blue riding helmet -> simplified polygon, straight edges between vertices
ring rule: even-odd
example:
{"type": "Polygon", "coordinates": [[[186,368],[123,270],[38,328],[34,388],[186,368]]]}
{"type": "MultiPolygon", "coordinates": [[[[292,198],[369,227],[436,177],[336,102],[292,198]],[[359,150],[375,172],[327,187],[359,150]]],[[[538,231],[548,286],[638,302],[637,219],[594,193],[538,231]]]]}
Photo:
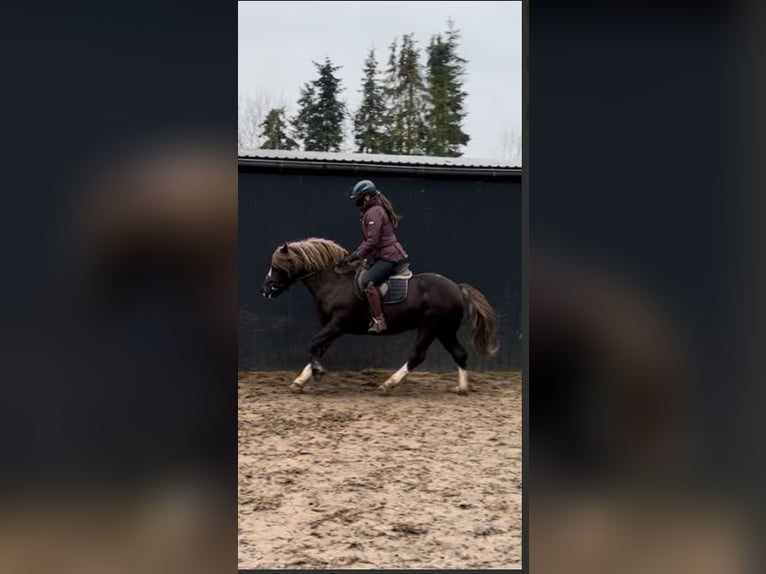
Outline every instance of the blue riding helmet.
{"type": "Polygon", "coordinates": [[[369,180],[361,180],[355,184],[348,198],[352,200],[357,200],[365,195],[376,196],[380,194],[379,189],[378,191],[373,182],[369,180]]]}

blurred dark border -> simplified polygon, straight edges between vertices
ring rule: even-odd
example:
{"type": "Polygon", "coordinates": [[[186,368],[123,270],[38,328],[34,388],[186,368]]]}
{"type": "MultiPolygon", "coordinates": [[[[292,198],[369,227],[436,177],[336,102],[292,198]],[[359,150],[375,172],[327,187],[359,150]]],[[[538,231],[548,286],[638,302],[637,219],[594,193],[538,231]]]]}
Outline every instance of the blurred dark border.
{"type": "MultiPolygon", "coordinates": [[[[529,148],[526,166],[529,189],[533,337],[531,352],[536,381],[531,390],[531,429],[535,454],[562,438],[561,449],[550,461],[575,476],[617,469],[619,452],[608,453],[580,433],[591,398],[571,395],[566,399],[587,401],[581,404],[557,404],[571,419],[567,437],[545,434],[564,430],[564,417],[553,420],[551,402],[576,385],[576,367],[588,385],[598,362],[619,351],[589,331],[597,329],[627,338],[625,353],[639,352],[640,343],[655,346],[642,352],[661,354],[672,364],[656,366],[673,380],[665,387],[667,401],[682,399],[697,423],[685,429],[706,444],[722,447],[734,439],[735,389],[720,393],[720,378],[730,369],[725,340],[734,335],[731,320],[738,227],[747,198],[739,177],[745,171],[741,151],[737,58],[743,14],[735,4],[701,3],[691,12],[685,4],[635,4],[565,3],[536,1],[530,17],[529,148]],[[557,342],[572,344],[571,369],[549,360],[557,342]],[[636,319],[651,319],[669,341],[641,339],[639,327],[651,334],[651,325],[637,325],[636,319]],[[569,461],[563,461],[569,447],[582,449],[569,461]],[[715,417],[716,427],[698,423],[715,417]]],[[[715,473],[721,453],[689,441],[690,455],[709,478],[715,473]]],[[[623,455],[632,456],[626,444],[623,455]]]]}
{"type": "MultiPolygon", "coordinates": [[[[170,348],[185,334],[189,345],[201,344],[210,363],[211,390],[222,401],[208,413],[210,423],[228,425],[229,436],[213,441],[230,463],[236,452],[236,353],[225,356],[223,340],[213,330],[212,301],[194,289],[211,279],[202,273],[211,255],[201,243],[234,256],[236,248],[236,144],[233,136],[236,81],[236,3],[185,2],[146,5],[62,4],[12,5],[4,18],[11,24],[1,40],[5,56],[3,102],[6,111],[3,129],[4,170],[2,244],[3,268],[0,296],[3,320],[2,371],[6,400],[9,450],[2,481],[11,481],[17,468],[21,477],[28,462],[22,453],[30,423],[54,425],[45,415],[45,399],[56,400],[51,409],[70,422],[93,413],[110,389],[121,387],[130,376],[132,391],[149,403],[165,390],[162,384],[151,386],[140,377],[161,368],[170,371],[167,384],[175,383],[171,372],[179,365],[170,348]],[[184,199],[177,189],[189,185],[179,176],[188,171],[200,184],[184,199]],[[25,399],[39,398],[42,411],[30,419],[23,410],[25,399]],[[95,370],[111,351],[112,381],[95,370]],[[192,211],[207,201],[220,212],[205,218],[192,211]],[[142,337],[140,320],[167,331],[142,337]],[[149,344],[152,337],[168,344],[167,354],[149,344]],[[109,340],[125,347],[109,348],[109,340]]],[[[188,416],[179,409],[170,409],[157,433],[168,432],[188,416]]],[[[95,457],[73,462],[85,474],[100,463],[95,457]]],[[[130,421],[142,421],[141,401],[134,400],[130,421]]],[[[235,266],[214,275],[236,283],[235,266]]],[[[236,327],[236,299],[230,309],[236,327]]],[[[120,438],[130,441],[127,426],[120,438]]],[[[227,468],[233,485],[236,470],[227,468]]]]}
{"type": "Polygon", "coordinates": [[[679,2],[653,3],[560,2],[541,0],[529,4],[529,126],[524,159],[529,196],[530,301],[529,462],[525,485],[530,507],[531,572],[605,572],[645,566],[650,570],[699,571],[698,556],[726,571],[758,571],[753,537],[760,533],[755,502],[763,478],[762,371],[762,289],[762,155],[753,144],[762,141],[762,69],[763,6],[752,3],[679,2]]]}
{"type": "Polygon", "coordinates": [[[237,535],[236,492],[236,114],[236,3],[192,2],[175,3],[13,3],[3,12],[3,166],[0,304],[0,379],[3,385],[0,400],[0,502],[6,510],[1,521],[3,552],[0,571],[21,571],[28,568],[12,560],[34,561],[40,570],[78,571],[109,570],[107,558],[139,571],[161,561],[168,572],[235,567],[237,535]],[[148,549],[143,528],[155,529],[151,539],[159,548],[148,549]],[[100,546],[88,528],[104,537],[100,546]],[[200,538],[203,522],[209,531],[200,538]]]}
{"type": "Polygon", "coordinates": [[[530,0],[522,0],[522,57],[523,61],[522,68],[522,276],[522,351],[521,355],[522,367],[522,544],[522,572],[529,573],[529,498],[530,424],[529,411],[530,389],[529,353],[530,343],[529,300],[529,215],[530,197],[529,174],[529,148],[530,136],[529,113],[530,101],[529,97],[530,49],[530,0]]]}

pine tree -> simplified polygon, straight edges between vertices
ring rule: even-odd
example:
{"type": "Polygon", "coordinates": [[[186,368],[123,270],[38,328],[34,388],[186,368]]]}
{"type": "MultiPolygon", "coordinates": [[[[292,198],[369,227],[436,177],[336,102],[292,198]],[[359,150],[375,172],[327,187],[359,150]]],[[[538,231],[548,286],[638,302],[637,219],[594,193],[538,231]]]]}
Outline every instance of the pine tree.
{"type": "Polygon", "coordinates": [[[263,140],[262,149],[285,150],[293,150],[297,148],[297,142],[289,136],[287,130],[288,126],[285,117],[285,107],[271,109],[264,121],[260,124],[261,132],[260,136],[263,140]]]}
{"type": "Polygon", "coordinates": [[[397,144],[398,152],[407,155],[422,155],[425,151],[427,134],[423,112],[424,108],[424,86],[421,65],[419,59],[419,53],[411,34],[403,37],[397,65],[397,77],[396,96],[394,112],[394,124],[399,140],[397,144]]]}
{"type": "Polygon", "coordinates": [[[389,57],[383,83],[384,115],[384,121],[385,131],[382,144],[382,153],[393,154],[399,153],[401,149],[401,132],[396,120],[397,114],[399,87],[397,43],[398,38],[395,38],[393,42],[389,45],[389,57]]]}
{"type": "Polygon", "coordinates": [[[322,65],[313,61],[318,73],[318,78],[302,88],[300,97],[298,101],[298,112],[292,122],[296,137],[301,140],[306,151],[340,151],[344,138],[344,123],[346,116],[346,104],[337,98],[343,90],[340,84],[340,79],[333,74],[342,67],[333,65],[327,57],[322,65]]]}
{"type": "Polygon", "coordinates": [[[306,83],[301,89],[301,95],[297,102],[298,111],[295,117],[291,121],[294,136],[302,142],[304,150],[309,151],[317,150],[317,142],[313,140],[313,136],[317,131],[315,111],[316,105],[316,96],[314,83],[306,83]]]}
{"type": "Polygon", "coordinates": [[[428,155],[441,156],[447,156],[447,127],[449,123],[448,114],[449,101],[448,62],[449,58],[447,45],[443,41],[441,35],[434,35],[428,48],[427,73],[426,78],[427,86],[426,103],[427,101],[426,122],[427,130],[426,147],[428,155]]]}
{"type": "Polygon", "coordinates": [[[384,91],[378,80],[377,62],[375,58],[374,50],[371,49],[365,62],[365,71],[362,91],[362,102],[354,118],[354,138],[356,145],[356,151],[360,153],[384,153],[386,148],[385,133],[386,109],[384,99],[384,91]]]}
{"type": "Polygon", "coordinates": [[[460,33],[454,27],[453,21],[449,19],[445,42],[440,34],[433,37],[428,48],[427,77],[426,151],[429,155],[455,157],[462,155],[461,146],[465,146],[471,138],[462,129],[462,122],[466,115],[464,102],[467,94],[463,89],[466,60],[460,57],[457,52],[460,33]]]}
{"type": "Polygon", "coordinates": [[[344,138],[344,132],[343,125],[346,118],[346,104],[338,99],[339,94],[345,89],[340,86],[340,79],[333,74],[342,66],[333,66],[329,58],[325,58],[324,64],[314,63],[319,73],[319,78],[314,82],[318,94],[315,113],[317,117],[316,123],[318,131],[311,134],[318,144],[318,151],[340,151],[344,138]]]}

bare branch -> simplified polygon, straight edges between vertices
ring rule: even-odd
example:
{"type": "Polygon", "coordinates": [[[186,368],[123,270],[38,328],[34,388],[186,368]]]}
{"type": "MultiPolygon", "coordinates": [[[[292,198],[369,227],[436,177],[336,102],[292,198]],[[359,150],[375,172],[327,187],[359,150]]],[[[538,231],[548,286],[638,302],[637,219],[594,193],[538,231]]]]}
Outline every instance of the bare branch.
{"type": "Polygon", "coordinates": [[[499,158],[510,161],[519,166],[522,166],[522,133],[515,125],[510,128],[504,129],[501,133],[497,150],[497,154],[499,158]]]}
{"type": "Polygon", "coordinates": [[[258,88],[254,94],[239,95],[238,100],[238,146],[242,148],[257,149],[263,144],[262,139],[259,134],[259,127],[271,109],[276,108],[286,107],[287,103],[283,92],[277,97],[258,88]]]}

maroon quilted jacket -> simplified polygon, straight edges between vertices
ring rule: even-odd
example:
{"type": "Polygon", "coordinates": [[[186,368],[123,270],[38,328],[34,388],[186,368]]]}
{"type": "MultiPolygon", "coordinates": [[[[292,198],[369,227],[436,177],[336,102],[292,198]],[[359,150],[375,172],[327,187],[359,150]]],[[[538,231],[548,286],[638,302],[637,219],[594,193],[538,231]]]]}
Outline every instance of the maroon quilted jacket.
{"type": "Polygon", "coordinates": [[[361,218],[364,241],[355,252],[362,258],[381,259],[392,262],[398,262],[408,257],[407,253],[397,239],[391,222],[385,210],[377,198],[373,198],[367,204],[361,218]]]}

